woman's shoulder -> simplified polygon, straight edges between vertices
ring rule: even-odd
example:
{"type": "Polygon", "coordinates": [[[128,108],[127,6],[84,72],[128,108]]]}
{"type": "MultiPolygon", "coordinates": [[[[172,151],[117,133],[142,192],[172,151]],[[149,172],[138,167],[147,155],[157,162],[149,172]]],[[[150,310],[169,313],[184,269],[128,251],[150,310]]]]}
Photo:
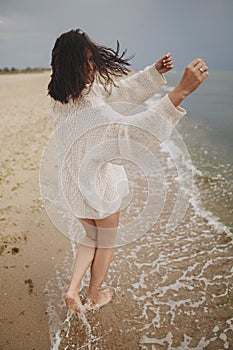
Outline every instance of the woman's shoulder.
{"type": "Polygon", "coordinates": [[[104,87],[103,87],[99,84],[94,82],[92,85],[86,85],[86,86],[82,91],[80,95],[77,99],[73,100],[71,97],[66,104],[59,101],[52,99],[51,100],[51,104],[52,108],[53,116],[60,116],[72,114],[76,112],[85,108],[88,108],[97,106],[104,103],[105,98],[104,97],[104,87]]]}

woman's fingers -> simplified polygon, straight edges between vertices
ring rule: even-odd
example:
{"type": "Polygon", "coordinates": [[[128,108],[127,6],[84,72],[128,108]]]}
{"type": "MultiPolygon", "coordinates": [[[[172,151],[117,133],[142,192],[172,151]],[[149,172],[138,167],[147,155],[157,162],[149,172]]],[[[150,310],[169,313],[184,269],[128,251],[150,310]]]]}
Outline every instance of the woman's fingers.
{"type": "Polygon", "coordinates": [[[187,64],[186,70],[188,71],[189,75],[192,74],[193,74],[193,77],[196,76],[198,80],[203,80],[202,78],[204,78],[208,76],[208,67],[204,61],[202,59],[198,58],[194,60],[188,65],[187,64]],[[201,77],[200,74],[204,76],[201,77]]]}
{"type": "Polygon", "coordinates": [[[200,79],[202,81],[209,75],[208,72],[208,67],[204,61],[200,59],[199,59],[197,63],[195,63],[194,69],[196,72],[198,79],[200,79]]]}
{"type": "Polygon", "coordinates": [[[170,52],[168,53],[164,56],[163,56],[162,60],[164,68],[165,67],[172,68],[173,66],[173,62],[172,57],[170,52]]]}
{"type": "Polygon", "coordinates": [[[203,80],[207,78],[208,74],[208,68],[204,61],[202,59],[198,58],[198,59],[193,60],[186,68],[180,83],[180,85],[182,89],[186,96],[193,92],[203,81],[203,80]]]}
{"type": "Polygon", "coordinates": [[[170,52],[168,53],[162,57],[163,61],[168,61],[172,60],[172,57],[170,52]]]}
{"type": "Polygon", "coordinates": [[[204,61],[201,59],[201,58],[197,58],[193,60],[190,64],[191,66],[195,67],[200,63],[204,61]]]}
{"type": "Polygon", "coordinates": [[[193,67],[196,70],[200,70],[200,68],[202,73],[202,69],[204,71],[206,71],[208,70],[208,66],[206,64],[202,59],[198,58],[194,60],[187,66],[193,67]]]}
{"type": "Polygon", "coordinates": [[[163,63],[169,65],[173,63],[172,59],[168,60],[163,60],[163,63]]]}
{"type": "Polygon", "coordinates": [[[164,60],[169,58],[170,56],[171,58],[171,53],[169,52],[163,56],[162,57],[161,59],[164,60]]]}
{"type": "Polygon", "coordinates": [[[168,52],[168,53],[161,57],[155,64],[155,66],[160,73],[165,73],[172,69],[173,67],[173,63],[172,56],[170,52],[168,52]]]}
{"type": "Polygon", "coordinates": [[[208,69],[208,68],[204,61],[200,61],[202,62],[198,62],[198,63],[195,67],[195,69],[200,71],[202,73],[207,71],[208,69]]]}

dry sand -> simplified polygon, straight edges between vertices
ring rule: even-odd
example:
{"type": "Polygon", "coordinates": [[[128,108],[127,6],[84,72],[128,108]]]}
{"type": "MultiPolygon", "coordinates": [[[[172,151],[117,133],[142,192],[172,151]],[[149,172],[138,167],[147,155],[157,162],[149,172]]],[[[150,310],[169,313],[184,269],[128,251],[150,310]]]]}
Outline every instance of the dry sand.
{"type": "Polygon", "coordinates": [[[4,75],[0,76],[0,91],[1,145],[0,149],[1,155],[1,211],[0,220],[1,224],[0,239],[1,254],[0,258],[1,268],[1,285],[0,348],[6,350],[49,349],[50,345],[46,300],[44,290],[46,281],[55,273],[54,264],[62,257],[62,253],[68,244],[67,239],[56,230],[41,205],[38,174],[42,152],[48,138],[51,133],[52,125],[50,118],[50,104],[49,99],[46,95],[46,89],[49,78],[49,72],[32,74],[4,75]]]}

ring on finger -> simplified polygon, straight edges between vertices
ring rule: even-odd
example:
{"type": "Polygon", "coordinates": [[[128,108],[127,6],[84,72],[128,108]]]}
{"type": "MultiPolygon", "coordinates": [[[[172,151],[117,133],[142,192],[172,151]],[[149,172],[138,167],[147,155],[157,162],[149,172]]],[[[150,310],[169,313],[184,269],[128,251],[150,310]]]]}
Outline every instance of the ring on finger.
{"type": "Polygon", "coordinates": [[[199,69],[202,75],[204,72],[205,71],[201,68],[199,68],[199,69]]]}

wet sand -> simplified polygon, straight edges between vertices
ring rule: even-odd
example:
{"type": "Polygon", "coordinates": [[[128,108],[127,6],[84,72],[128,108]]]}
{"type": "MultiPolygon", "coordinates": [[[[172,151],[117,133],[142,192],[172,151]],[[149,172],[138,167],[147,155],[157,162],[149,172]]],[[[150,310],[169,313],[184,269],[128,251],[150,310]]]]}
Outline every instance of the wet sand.
{"type": "MultiPolygon", "coordinates": [[[[56,229],[48,217],[40,199],[38,174],[43,149],[52,131],[49,100],[46,96],[46,88],[49,78],[49,73],[0,76],[1,158],[1,257],[1,291],[0,348],[6,350],[49,349],[52,341],[54,350],[88,349],[114,350],[119,349],[175,349],[179,350],[198,349],[218,350],[233,348],[233,288],[232,241],[225,233],[222,226],[214,227],[204,213],[197,215],[195,208],[189,208],[184,219],[173,233],[165,233],[165,223],[173,199],[167,201],[163,214],[151,231],[134,243],[115,249],[114,256],[106,283],[114,292],[113,301],[99,311],[91,313],[82,319],[76,316],[68,318],[63,298],[70,276],[73,256],[70,241],[56,229]],[[55,336],[60,338],[56,345],[55,336]]],[[[86,286],[84,281],[83,297],[86,292],[86,286]]],[[[171,186],[171,192],[176,190],[171,186]]]]}

